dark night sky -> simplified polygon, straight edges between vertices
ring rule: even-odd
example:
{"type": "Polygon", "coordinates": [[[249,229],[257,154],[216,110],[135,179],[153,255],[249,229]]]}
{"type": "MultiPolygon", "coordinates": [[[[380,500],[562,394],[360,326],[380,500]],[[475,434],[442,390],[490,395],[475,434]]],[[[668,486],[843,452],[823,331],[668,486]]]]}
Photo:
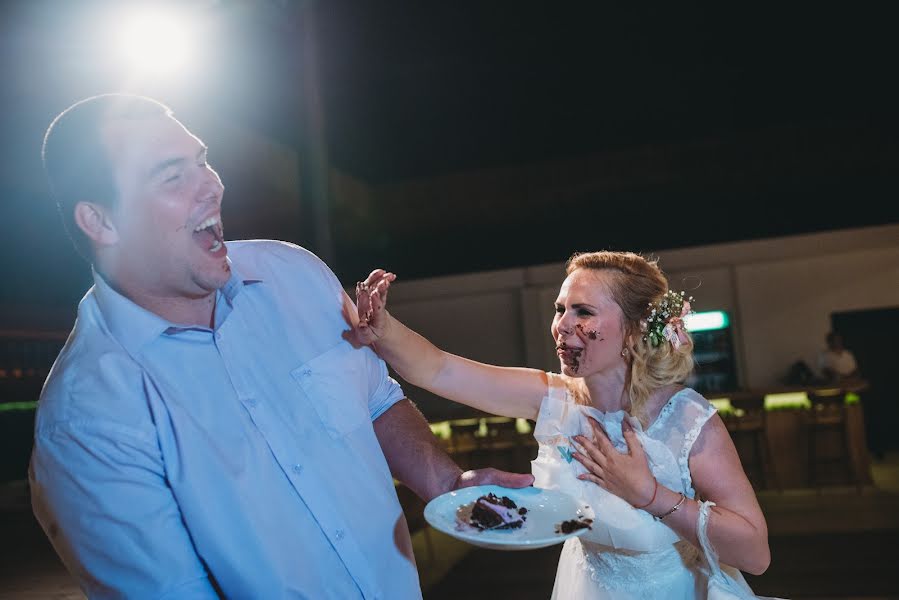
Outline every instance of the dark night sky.
{"type": "MultiPolygon", "coordinates": [[[[724,168],[707,149],[709,164],[725,173],[684,176],[669,186],[633,183],[611,193],[570,198],[556,205],[523,203],[511,220],[483,205],[464,226],[433,227],[399,235],[387,219],[375,220],[371,237],[348,239],[335,232],[337,274],[349,282],[376,265],[386,265],[408,278],[561,261],[575,250],[609,247],[649,250],[895,222],[899,174],[896,10],[870,4],[780,3],[725,6],[720,3],[599,3],[351,1],[331,0],[316,3],[320,79],[329,158],[333,167],[373,185],[488,168],[522,166],[599,154],[615,156],[641,148],[665,148],[676,168],[681,147],[727,148],[724,168]],[[673,214],[690,223],[678,232],[655,225],[673,214]],[[844,205],[833,211],[823,205],[834,200],[844,205]]],[[[85,13],[123,3],[37,0],[3,4],[0,66],[6,83],[0,93],[4,138],[0,186],[5,212],[1,266],[8,275],[0,303],[69,306],[83,293],[88,269],[70,254],[41,184],[37,151],[43,129],[56,112],[78,98],[108,90],[108,76],[90,60],[97,42],[82,30],[89,19],[65,14],[77,5],[85,13]]],[[[298,45],[287,24],[301,13],[276,0],[196,2],[223,21],[203,82],[190,88],[199,103],[294,146],[303,134],[295,122],[298,45]]],[[[196,113],[183,88],[163,98],[181,112],[196,113]]],[[[298,224],[294,241],[308,245],[298,224]]]]}

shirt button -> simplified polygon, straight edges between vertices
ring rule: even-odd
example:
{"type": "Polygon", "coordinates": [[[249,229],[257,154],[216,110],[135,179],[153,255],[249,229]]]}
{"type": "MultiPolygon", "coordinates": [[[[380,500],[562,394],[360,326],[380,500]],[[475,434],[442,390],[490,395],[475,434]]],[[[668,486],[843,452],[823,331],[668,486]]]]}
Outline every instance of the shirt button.
{"type": "Polygon", "coordinates": [[[301,474],[303,470],[303,466],[299,464],[294,464],[292,468],[293,472],[297,474],[301,474]]]}
{"type": "Polygon", "coordinates": [[[344,535],[344,531],[340,529],[339,529],[335,531],[335,539],[339,541],[343,539],[344,535]]]}
{"type": "Polygon", "coordinates": [[[220,341],[223,339],[223,336],[220,330],[215,333],[215,338],[220,341]]]}
{"type": "Polygon", "coordinates": [[[307,369],[309,368],[302,370],[302,375],[305,377],[309,377],[312,373],[311,369],[307,369]]]}
{"type": "Polygon", "coordinates": [[[248,406],[253,407],[257,406],[258,402],[259,401],[255,398],[253,397],[249,397],[245,399],[245,402],[248,406]]]}

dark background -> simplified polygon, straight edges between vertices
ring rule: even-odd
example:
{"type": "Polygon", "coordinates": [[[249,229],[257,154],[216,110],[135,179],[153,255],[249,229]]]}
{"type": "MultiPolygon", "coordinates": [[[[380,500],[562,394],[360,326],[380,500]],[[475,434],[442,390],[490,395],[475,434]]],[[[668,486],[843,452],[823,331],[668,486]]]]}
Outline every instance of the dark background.
{"type": "MultiPolygon", "coordinates": [[[[0,18],[0,127],[3,137],[0,173],[2,306],[16,308],[7,315],[47,315],[50,308],[68,316],[90,282],[89,268],[71,252],[43,183],[39,159],[40,138],[51,119],[69,104],[89,95],[123,89],[154,95],[205,138],[218,122],[234,122],[300,151],[301,179],[312,158],[375,189],[459,173],[509,169],[512,173],[594,157],[614,163],[620,185],[575,191],[551,202],[524,194],[512,205],[487,201],[380,207],[359,211],[313,202],[305,186],[296,199],[302,216],[291,223],[261,214],[228,221],[229,206],[241,205],[246,215],[255,201],[253,185],[228,182],[224,212],[228,237],[280,237],[322,252],[345,284],[382,265],[410,278],[562,261],[575,250],[606,248],[654,250],[896,222],[899,175],[896,8],[894,4],[761,3],[727,6],[712,2],[604,3],[349,1],[306,2],[231,0],[183,2],[202,25],[190,75],[178,79],[128,84],[105,40],[115,12],[135,2],[38,0],[2,3],[0,18]],[[330,221],[331,249],[321,248],[321,224],[330,221]],[[318,115],[321,136],[308,115],[318,115]]],[[[212,147],[209,160],[240,160],[240,148],[212,147]]]]}

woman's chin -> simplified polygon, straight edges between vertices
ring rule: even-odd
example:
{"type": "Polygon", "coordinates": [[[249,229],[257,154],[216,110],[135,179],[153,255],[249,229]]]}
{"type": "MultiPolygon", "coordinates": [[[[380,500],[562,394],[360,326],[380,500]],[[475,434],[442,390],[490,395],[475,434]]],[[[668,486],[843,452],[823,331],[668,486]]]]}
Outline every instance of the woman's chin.
{"type": "Polygon", "coordinates": [[[560,364],[560,370],[563,375],[570,377],[579,377],[580,375],[578,368],[578,366],[572,365],[562,362],[560,364]]]}

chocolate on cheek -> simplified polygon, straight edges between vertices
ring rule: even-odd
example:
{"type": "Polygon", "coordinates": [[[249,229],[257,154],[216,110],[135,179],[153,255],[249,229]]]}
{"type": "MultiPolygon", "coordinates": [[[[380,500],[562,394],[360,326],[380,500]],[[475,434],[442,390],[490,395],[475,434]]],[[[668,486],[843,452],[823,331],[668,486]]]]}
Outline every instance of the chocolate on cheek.
{"type": "Polygon", "coordinates": [[[599,331],[592,329],[587,329],[581,324],[577,324],[576,328],[582,335],[591,341],[603,341],[604,339],[599,331]]]}
{"type": "Polygon", "coordinates": [[[588,328],[581,324],[576,324],[576,330],[580,338],[585,341],[585,347],[578,352],[573,369],[575,373],[579,370],[581,355],[586,354],[590,347],[590,342],[600,342],[604,341],[601,332],[595,329],[588,328]]]}

